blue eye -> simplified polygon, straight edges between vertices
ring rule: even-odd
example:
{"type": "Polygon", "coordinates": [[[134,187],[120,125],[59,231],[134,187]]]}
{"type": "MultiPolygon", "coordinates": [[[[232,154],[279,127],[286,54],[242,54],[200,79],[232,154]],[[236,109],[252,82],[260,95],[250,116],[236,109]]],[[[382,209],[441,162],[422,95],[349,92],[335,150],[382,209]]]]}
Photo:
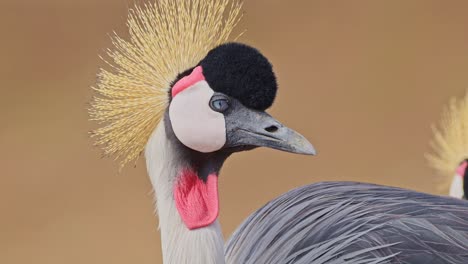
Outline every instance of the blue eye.
{"type": "Polygon", "coordinates": [[[210,101],[210,107],[215,111],[219,112],[223,112],[229,108],[229,102],[227,99],[223,98],[215,98],[210,101]]]}

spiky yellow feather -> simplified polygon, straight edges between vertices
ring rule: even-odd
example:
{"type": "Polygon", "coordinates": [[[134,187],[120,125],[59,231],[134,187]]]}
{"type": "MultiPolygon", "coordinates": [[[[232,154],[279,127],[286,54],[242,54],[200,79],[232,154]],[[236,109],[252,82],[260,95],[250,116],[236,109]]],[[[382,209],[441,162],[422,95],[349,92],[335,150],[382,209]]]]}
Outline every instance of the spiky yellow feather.
{"type": "Polygon", "coordinates": [[[121,167],[131,161],[136,160],[144,148],[151,134],[161,120],[168,103],[168,92],[171,82],[176,78],[178,74],[194,66],[213,48],[227,41],[233,29],[242,16],[240,12],[242,4],[240,0],[158,0],[153,4],[149,4],[131,9],[128,20],[129,40],[124,39],[114,34],[112,41],[115,49],[108,50],[107,54],[110,59],[108,63],[109,69],[100,69],[97,83],[93,88],[96,93],[89,110],[91,120],[97,121],[101,126],[92,132],[92,136],[96,138],[96,145],[102,146],[106,156],[113,156],[120,161],[121,167]]]}
{"type": "MultiPolygon", "coordinates": [[[[434,137],[431,143],[433,153],[425,155],[427,158],[431,165],[442,174],[450,177],[454,175],[456,169],[462,161],[468,158],[468,91],[462,99],[452,98],[448,106],[444,110],[439,126],[433,128],[434,133],[434,137]]],[[[447,185],[442,187],[447,187],[450,181],[446,181],[447,185]]],[[[451,178],[446,178],[451,180],[451,178]]]]}

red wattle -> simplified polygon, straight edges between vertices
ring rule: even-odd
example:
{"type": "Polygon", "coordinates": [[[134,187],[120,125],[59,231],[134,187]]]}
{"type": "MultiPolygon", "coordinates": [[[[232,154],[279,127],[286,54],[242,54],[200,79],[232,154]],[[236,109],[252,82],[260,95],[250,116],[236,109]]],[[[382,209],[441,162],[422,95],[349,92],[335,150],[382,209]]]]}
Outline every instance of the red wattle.
{"type": "Polygon", "coordinates": [[[201,66],[196,66],[193,70],[191,74],[182,78],[173,86],[171,91],[172,95],[172,97],[174,97],[179,93],[189,87],[200,81],[205,80],[205,78],[203,74],[203,70],[201,66]]]}
{"type": "Polygon", "coordinates": [[[174,196],[178,212],[186,226],[190,230],[208,226],[214,222],[218,216],[219,210],[218,187],[218,177],[214,174],[210,174],[205,182],[198,177],[194,171],[186,170],[180,175],[179,179],[174,188],[174,196]]]}
{"type": "Polygon", "coordinates": [[[456,172],[459,176],[464,177],[465,173],[466,168],[467,170],[468,162],[466,161],[465,161],[461,164],[460,164],[456,171],[456,172]]]}

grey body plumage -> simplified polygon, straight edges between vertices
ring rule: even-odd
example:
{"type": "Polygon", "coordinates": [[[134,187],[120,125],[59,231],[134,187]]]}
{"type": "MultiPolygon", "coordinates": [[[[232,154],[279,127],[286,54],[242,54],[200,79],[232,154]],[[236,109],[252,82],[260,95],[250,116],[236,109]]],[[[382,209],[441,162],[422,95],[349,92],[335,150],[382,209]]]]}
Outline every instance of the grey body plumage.
{"type": "Polygon", "coordinates": [[[431,195],[397,188],[368,184],[349,182],[325,182],[297,188],[271,201],[250,216],[234,233],[226,245],[225,254],[227,263],[298,263],[330,264],[347,263],[395,263],[406,264],[425,263],[440,264],[468,264],[468,202],[451,198],[431,195]]]}

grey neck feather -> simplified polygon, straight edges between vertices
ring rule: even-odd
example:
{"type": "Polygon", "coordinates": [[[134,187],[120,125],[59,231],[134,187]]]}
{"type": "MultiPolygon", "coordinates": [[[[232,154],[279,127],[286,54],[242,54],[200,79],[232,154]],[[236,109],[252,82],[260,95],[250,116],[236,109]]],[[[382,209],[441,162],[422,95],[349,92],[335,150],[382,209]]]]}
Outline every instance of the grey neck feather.
{"type": "Polygon", "coordinates": [[[224,242],[219,222],[217,219],[214,223],[207,227],[194,230],[189,230],[182,221],[176,207],[173,195],[173,187],[179,170],[185,165],[183,160],[179,158],[174,147],[167,137],[164,124],[162,120],[150,138],[145,151],[147,169],[155,192],[156,200],[157,212],[159,216],[159,226],[161,234],[161,239],[164,264],[224,264],[224,242]]]}

